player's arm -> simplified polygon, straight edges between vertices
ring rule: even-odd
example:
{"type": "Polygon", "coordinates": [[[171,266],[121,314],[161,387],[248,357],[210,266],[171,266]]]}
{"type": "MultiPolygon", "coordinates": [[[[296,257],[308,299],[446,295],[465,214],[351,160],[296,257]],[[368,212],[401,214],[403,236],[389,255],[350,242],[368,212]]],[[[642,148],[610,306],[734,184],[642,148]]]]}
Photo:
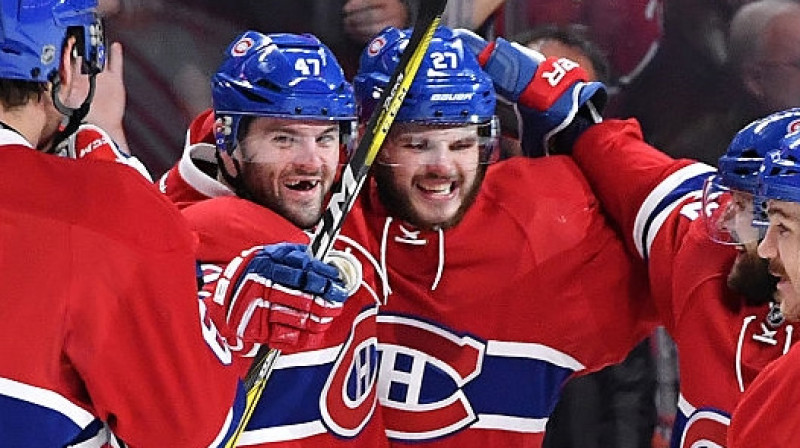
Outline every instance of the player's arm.
{"type": "Polygon", "coordinates": [[[484,68],[492,78],[499,94],[516,102],[523,123],[521,145],[528,156],[547,154],[571,154],[583,172],[607,212],[623,231],[627,242],[646,258],[647,247],[664,220],[664,211],[668,214],[693,194],[701,192],[703,182],[714,169],[705,165],[686,160],[675,160],[646,143],[636,121],[602,120],[599,114],[605,98],[602,83],[587,82],[583,70],[561,59],[546,59],[537,52],[503,40],[487,43],[473,34],[464,32],[463,37],[479,55],[484,68]]]}
{"type": "Polygon", "coordinates": [[[118,42],[109,47],[105,69],[97,75],[95,95],[85,122],[67,139],[60,144],[57,150],[60,155],[79,159],[112,161],[131,167],[152,183],[152,177],[147,169],[139,159],[132,155],[128,147],[123,125],[123,119],[126,101],[126,95],[123,79],[123,60],[122,47],[118,42]]]}

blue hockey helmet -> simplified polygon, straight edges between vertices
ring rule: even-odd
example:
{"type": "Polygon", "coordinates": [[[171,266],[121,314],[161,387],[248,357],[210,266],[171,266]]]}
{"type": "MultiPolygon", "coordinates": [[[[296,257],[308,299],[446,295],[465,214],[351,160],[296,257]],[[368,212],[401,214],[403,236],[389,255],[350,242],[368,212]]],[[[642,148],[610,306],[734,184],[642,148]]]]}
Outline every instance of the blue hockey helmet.
{"type": "MultiPolygon", "coordinates": [[[[475,56],[449,28],[439,27],[435,31],[426,55],[395,119],[397,123],[410,122],[457,124],[483,123],[493,120],[496,98],[492,80],[481,68],[475,56]]],[[[387,86],[404,50],[408,43],[412,30],[404,30],[388,27],[370,42],[361,55],[359,71],[354,79],[354,84],[360,119],[365,122],[371,115],[383,90],[387,86]]]]}
{"type": "Polygon", "coordinates": [[[758,194],[759,188],[758,174],[766,155],[779,147],[781,140],[788,134],[800,128],[800,107],[778,112],[752,122],[738,132],[732,140],[726,152],[719,160],[717,174],[709,178],[705,185],[703,197],[703,208],[708,231],[712,239],[718,242],[732,244],[740,244],[760,240],[765,232],[767,221],[763,200],[758,194]],[[746,214],[739,213],[746,210],[746,214]]]}
{"type": "Polygon", "coordinates": [[[788,134],[800,129],[800,108],[795,108],[777,112],[751,123],[737,133],[731,142],[725,154],[720,157],[718,165],[719,175],[723,184],[730,188],[756,193],[758,186],[757,175],[767,153],[776,149],[783,138],[788,134]]]}
{"type": "Polygon", "coordinates": [[[312,35],[276,34],[265,35],[255,31],[247,31],[234,40],[226,52],[226,58],[212,78],[212,94],[213,106],[216,117],[215,136],[217,148],[230,154],[239,144],[239,128],[243,117],[254,116],[312,120],[341,121],[344,144],[349,151],[351,141],[355,134],[356,116],[352,85],[346,80],[342,69],[331,51],[318,39],[312,35]]]}
{"type": "MultiPolygon", "coordinates": [[[[426,54],[398,112],[394,122],[399,124],[408,123],[431,125],[478,125],[482,163],[497,159],[498,124],[495,115],[496,96],[492,80],[482,69],[473,53],[451,29],[439,26],[435,31],[426,54]]],[[[359,70],[354,79],[354,85],[360,120],[365,123],[378,105],[379,99],[400,61],[401,56],[408,43],[413,30],[388,27],[372,40],[362,52],[359,70]]]]}
{"type": "Polygon", "coordinates": [[[777,150],[769,153],[765,160],[759,176],[759,196],[765,199],[771,199],[790,202],[800,202],[800,131],[790,134],[782,139],[777,150]]]}
{"type": "Polygon", "coordinates": [[[98,0],[3,0],[0,5],[0,78],[39,82],[55,81],[61,61],[62,48],[66,38],[73,34],[78,40],[76,47],[84,62],[82,73],[93,75],[103,70],[105,57],[105,46],[102,26],[96,11],[98,0]]]}

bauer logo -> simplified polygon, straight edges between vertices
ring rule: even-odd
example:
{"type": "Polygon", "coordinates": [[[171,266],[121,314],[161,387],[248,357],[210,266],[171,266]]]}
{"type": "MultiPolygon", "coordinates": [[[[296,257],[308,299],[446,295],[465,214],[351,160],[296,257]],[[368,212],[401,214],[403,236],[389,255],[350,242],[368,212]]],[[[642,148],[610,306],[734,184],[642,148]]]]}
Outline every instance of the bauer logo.
{"type": "Polygon", "coordinates": [[[249,37],[244,37],[237,42],[233,45],[231,51],[231,55],[235,57],[239,57],[245,55],[249,49],[253,47],[254,41],[249,37]]]}
{"type": "Polygon", "coordinates": [[[367,49],[367,54],[371,57],[377,56],[383,48],[387,42],[385,38],[380,36],[371,41],[367,49]]]}
{"type": "Polygon", "coordinates": [[[450,102],[455,102],[470,101],[474,95],[474,93],[440,93],[438,94],[432,94],[430,99],[431,101],[450,102]]]}

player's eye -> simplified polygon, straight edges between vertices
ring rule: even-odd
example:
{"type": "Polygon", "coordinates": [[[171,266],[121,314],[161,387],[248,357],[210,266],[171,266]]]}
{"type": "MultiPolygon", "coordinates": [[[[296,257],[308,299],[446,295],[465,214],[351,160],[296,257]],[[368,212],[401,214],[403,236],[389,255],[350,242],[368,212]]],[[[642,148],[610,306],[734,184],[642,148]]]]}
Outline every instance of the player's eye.
{"type": "Polygon", "coordinates": [[[417,138],[413,136],[405,136],[398,139],[398,145],[406,149],[414,151],[425,151],[428,147],[428,140],[421,138],[417,138]]]}
{"type": "Polygon", "coordinates": [[[290,134],[284,133],[274,133],[270,139],[271,142],[276,146],[280,148],[289,148],[294,145],[296,141],[295,137],[290,134]]]}
{"type": "Polygon", "coordinates": [[[327,147],[328,146],[338,144],[338,135],[334,133],[327,133],[317,137],[316,141],[318,145],[327,147]]]}
{"type": "Polygon", "coordinates": [[[477,142],[477,138],[469,138],[465,139],[462,139],[455,142],[450,145],[450,149],[453,151],[461,151],[468,150],[472,148],[476,147],[477,142]]]}

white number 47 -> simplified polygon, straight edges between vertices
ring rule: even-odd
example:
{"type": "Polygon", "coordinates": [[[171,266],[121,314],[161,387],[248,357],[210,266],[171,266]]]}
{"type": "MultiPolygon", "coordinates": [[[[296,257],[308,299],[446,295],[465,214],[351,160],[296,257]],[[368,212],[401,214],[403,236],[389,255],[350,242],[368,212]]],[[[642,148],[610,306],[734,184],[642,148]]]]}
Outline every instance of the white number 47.
{"type": "Polygon", "coordinates": [[[304,59],[300,58],[295,61],[295,69],[303,75],[306,76],[319,76],[321,64],[320,60],[316,59],[304,59]]]}

